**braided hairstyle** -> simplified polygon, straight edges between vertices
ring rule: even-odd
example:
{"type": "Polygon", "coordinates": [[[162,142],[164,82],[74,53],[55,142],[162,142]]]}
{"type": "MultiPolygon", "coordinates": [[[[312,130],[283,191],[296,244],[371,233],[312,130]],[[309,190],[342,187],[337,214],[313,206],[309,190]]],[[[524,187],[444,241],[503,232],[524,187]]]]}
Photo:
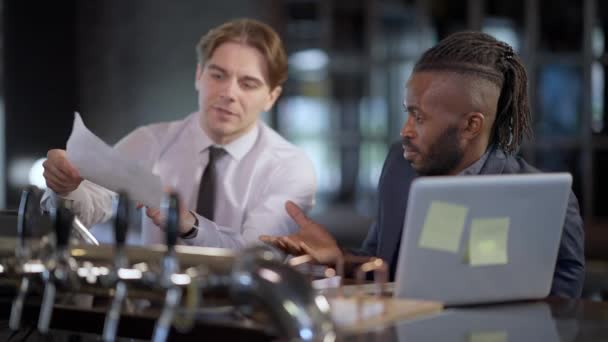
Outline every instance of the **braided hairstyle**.
{"type": "Polygon", "coordinates": [[[424,53],[414,67],[414,73],[420,71],[447,71],[482,78],[496,84],[500,90],[495,121],[493,125],[489,144],[496,144],[507,153],[513,153],[517,151],[524,137],[531,135],[531,120],[527,90],[527,73],[520,58],[509,45],[481,32],[459,32],[446,37],[435,46],[424,53]]]}

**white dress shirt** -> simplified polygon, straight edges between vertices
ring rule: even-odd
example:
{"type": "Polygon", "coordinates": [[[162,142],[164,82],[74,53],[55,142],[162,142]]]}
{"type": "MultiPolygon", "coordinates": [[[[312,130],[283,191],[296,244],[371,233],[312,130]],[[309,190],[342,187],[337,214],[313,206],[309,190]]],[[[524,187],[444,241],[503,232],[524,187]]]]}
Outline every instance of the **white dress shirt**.
{"type": "MultiPolygon", "coordinates": [[[[312,209],[316,187],[316,179],[312,163],[303,151],[288,142],[263,122],[259,120],[254,129],[230,143],[222,146],[226,151],[215,164],[217,176],[214,215],[214,222],[197,214],[199,232],[195,238],[181,240],[182,244],[236,249],[257,242],[260,235],[264,234],[276,236],[294,233],[298,228],[285,211],[284,205],[287,200],[293,201],[306,211],[312,209]]],[[[170,187],[179,193],[183,207],[195,212],[200,180],[209,157],[209,147],[215,145],[200,126],[199,113],[194,113],[182,120],[155,124],[139,127],[116,144],[115,148],[124,155],[139,161],[161,177],[164,187],[170,187]]],[[[112,203],[115,193],[91,182],[84,180],[77,189],[64,197],[76,215],[88,226],[109,220],[112,215],[112,203]]],[[[143,214],[141,242],[145,245],[164,243],[164,232],[143,214]]],[[[42,200],[43,207],[53,206],[52,196],[45,195],[42,200]]]]}

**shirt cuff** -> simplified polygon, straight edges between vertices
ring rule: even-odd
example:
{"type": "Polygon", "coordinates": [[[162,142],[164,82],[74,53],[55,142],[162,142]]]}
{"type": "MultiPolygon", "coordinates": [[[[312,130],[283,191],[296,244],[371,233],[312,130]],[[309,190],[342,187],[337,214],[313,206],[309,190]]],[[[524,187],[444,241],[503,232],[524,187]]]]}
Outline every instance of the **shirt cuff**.
{"type": "Polygon", "coordinates": [[[194,224],[193,225],[190,230],[185,233],[180,235],[180,238],[186,240],[195,238],[198,234],[198,230],[199,220],[197,215],[191,211],[189,212],[194,216],[195,220],[194,224]]]}
{"type": "Polygon", "coordinates": [[[60,195],[54,192],[50,189],[46,190],[41,199],[41,210],[48,212],[53,208],[57,208],[59,204],[57,200],[59,199],[63,200],[64,206],[72,211],[74,202],[82,201],[85,197],[85,193],[81,186],[79,187],[65,196],[60,195]]]}

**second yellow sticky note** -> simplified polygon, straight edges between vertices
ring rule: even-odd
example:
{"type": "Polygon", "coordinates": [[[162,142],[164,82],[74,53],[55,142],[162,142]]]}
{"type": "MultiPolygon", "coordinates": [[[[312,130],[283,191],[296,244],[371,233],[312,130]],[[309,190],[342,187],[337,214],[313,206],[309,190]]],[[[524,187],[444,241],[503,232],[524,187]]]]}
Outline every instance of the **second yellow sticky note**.
{"type": "Polygon", "coordinates": [[[471,225],[468,251],[469,263],[473,266],[499,265],[508,263],[508,233],[510,221],[508,217],[473,219],[471,225]]]}

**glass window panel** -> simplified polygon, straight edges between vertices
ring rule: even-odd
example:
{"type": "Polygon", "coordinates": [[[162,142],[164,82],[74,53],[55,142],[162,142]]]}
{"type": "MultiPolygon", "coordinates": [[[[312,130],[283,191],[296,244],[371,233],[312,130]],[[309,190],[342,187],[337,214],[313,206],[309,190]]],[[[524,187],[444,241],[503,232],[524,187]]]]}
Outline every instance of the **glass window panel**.
{"type": "Polygon", "coordinates": [[[402,126],[405,121],[407,114],[404,109],[403,104],[405,87],[406,83],[410,76],[415,64],[416,63],[412,60],[401,63],[391,65],[390,69],[390,83],[389,90],[388,107],[391,112],[391,127],[389,127],[389,132],[390,140],[397,139],[402,126]]]}
{"type": "Polygon", "coordinates": [[[292,96],[281,101],[278,106],[278,118],[281,129],[281,133],[292,139],[297,138],[317,136],[328,133],[331,127],[331,113],[333,112],[331,103],[327,98],[323,98],[299,96],[292,96]]]}
{"type": "Polygon", "coordinates": [[[314,165],[317,178],[318,190],[318,194],[322,196],[337,192],[341,183],[341,170],[340,153],[338,147],[334,144],[322,139],[294,139],[293,142],[305,151],[312,161],[314,165]]]}
{"type": "Polygon", "coordinates": [[[591,75],[591,79],[592,83],[591,87],[592,93],[592,130],[597,133],[601,132],[604,128],[604,105],[605,83],[605,79],[604,68],[601,63],[595,62],[592,66],[591,75]]]}
{"type": "Polygon", "coordinates": [[[602,28],[600,27],[595,27],[592,32],[592,47],[593,53],[595,57],[600,57],[603,55],[605,46],[605,34],[602,28]]]}
{"type": "Polygon", "coordinates": [[[384,138],[388,133],[388,111],[386,101],[383,97],[364,97],[360,103],[360,124],[361,134],[365,137],[377,137],[384,138]]]}
{"type": "Polygon", "coordinates": [[[422,52],[435,44],[438,40],[436,30],[427,24],[427,20],[416,20],[417,9],[412,6],[406,6],[393,2],[381,3],[380,10],[380,14],[377,33],[371,42],[372,46],[372,56],[377,59],[391,59],[410,58],[419,56],[422,52]]]}
{"type": "Polygon", "coordinates": [[[494,37],[499,40],[507,43],[517,52],[519,52],[521,47],[521,39],[516,30],[514,21],[508,18],[492,17],[494,18],[486,18],[484,21],[482,31],[494,37]]]}
{"type": "Polygon", "coordinates": [[[383,164],[387,154],[387,145],[383,143],[366,142],[362,144],[360,151],[360,156],[359,175],[358,184],[361,190],[367,191],[365,190],[374,191],[377,187],[378,181],[381,173],[383,164]]]}
{"type": "Polygon", "coordinates": [[[309,82],[314,83],[307,86],[317,86],[323,89],[322,84],[314,84],[320,82],[327,78],[327,69],[329,62],[329,57],[326,51],[322,49],[308,48],[291,53],[289,57],[289,79],[299,81],[309,82]]]}
{"type": "Polygon", "coordinates": [[[388,135],[389,114],[387,86],[388,86],[388,73],[384,65],[373,65],[369,79],[369,96],[363,99],[360,118],[361,134],[365,137],[371,137],[377,135],[381,135],[385,137],[388,135]]]}
{"type": "Polygon", "coordinates": [[[538,119],[536,132],[537,136],[555,137],[558,136],[573,136],[579,134],[579,129],[581,113],[582,89],[582,73],[580,67],[572,65],[556,63],[546,64],[539,68],[538,77],[538,97],[537,101],[539,118],[538,119]]]}

